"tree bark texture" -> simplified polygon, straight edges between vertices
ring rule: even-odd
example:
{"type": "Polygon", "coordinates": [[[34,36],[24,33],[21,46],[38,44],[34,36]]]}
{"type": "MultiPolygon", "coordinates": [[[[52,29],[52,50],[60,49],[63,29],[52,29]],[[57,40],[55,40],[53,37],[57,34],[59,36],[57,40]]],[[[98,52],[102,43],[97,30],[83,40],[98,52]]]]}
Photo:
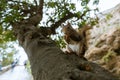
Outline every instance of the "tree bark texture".
{"type": "Polygon", "coordinates": [[[32,73],[34,80],[119,80],[115,77],[109,72],[103,68],[102,68],[96,64],[93,63],[83,59],[74,54],[68,55],[70,54],[65,54],[61,51],[59,47],[56,46],[55,42],[48,38],[44,37],[42,33],[40,32],[41,30],[37,28],[30,24],[19,24],[17,23],[13,25],[15,35],[16,35],[18,40],[20,44],[24,49],[27,54],[31,64],[32,73]]]}

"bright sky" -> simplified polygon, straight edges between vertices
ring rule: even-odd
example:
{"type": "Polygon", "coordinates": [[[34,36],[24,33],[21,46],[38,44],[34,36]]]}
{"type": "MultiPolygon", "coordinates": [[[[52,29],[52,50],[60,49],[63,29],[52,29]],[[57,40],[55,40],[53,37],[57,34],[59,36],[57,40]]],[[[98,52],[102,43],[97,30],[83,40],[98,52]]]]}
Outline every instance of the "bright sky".
{"type": "MultiPolygon", "coordinates": [[[[100,11],[103,11],[111,8],[115,6],[120,3],[120,0],[99,0],[99,7],[100,11]]],[[[76,2],[78,0],[72,0],[70,1],[76,2]]],[[[34,0],[30,0],[32,1],[34,0]]],[[[92,1],[93,1],[94,0],[92,0],[92,1]]]]}
{"type": "Polygon", "coordinates": [[[120,0],[100,0],[99,5],[100,12],[114,7],[115,6],[120,3],[120,0]]]}

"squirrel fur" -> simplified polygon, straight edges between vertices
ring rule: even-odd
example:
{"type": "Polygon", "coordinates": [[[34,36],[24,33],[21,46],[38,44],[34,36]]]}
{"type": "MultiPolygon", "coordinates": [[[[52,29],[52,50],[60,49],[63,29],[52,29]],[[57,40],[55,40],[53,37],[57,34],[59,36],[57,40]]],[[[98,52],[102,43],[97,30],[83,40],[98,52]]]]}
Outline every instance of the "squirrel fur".
{"type": "Polygon", "coordinates": [[[85,32],[90,29],[92,28],[88,27],[83,27],[79,30],[78,31],[73,28],[69,22],[68,21],[67,25],[62,24],[61,27],[62,25],[62,30],[61,30],[64,34],[63,38],[64,38],[66,45],[66,50],[67,48],[66,52],[69,53],[74,53],[78,55],[79,56],[84,56],[86,49],[87,49],[86,44],[86,38],[85,40],[86,35],[85,32]]]}

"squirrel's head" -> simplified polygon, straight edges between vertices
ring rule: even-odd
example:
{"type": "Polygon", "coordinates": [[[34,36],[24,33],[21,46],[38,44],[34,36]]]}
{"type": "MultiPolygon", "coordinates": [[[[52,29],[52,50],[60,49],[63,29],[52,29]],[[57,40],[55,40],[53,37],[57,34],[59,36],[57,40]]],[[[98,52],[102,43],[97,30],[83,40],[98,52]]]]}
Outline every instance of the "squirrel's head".
{"type": "Polygon", "coordinates": [[[62,28],[61,33],[62,31],[65,35],[68,31],[72,30],[73,30],[73,29],[70,23],[68,21],[66,25],[62,24],[61,25],[62,28]]]}

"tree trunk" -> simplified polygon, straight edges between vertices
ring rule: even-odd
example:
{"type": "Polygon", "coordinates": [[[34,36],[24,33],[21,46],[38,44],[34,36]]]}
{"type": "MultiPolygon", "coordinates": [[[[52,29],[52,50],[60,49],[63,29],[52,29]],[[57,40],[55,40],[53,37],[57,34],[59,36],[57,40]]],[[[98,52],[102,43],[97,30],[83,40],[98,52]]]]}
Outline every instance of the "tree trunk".
{"type": "Polygon", "coordinates": [[[79,57],[74,54],[68,55],[70,54],[65,54],[56,46],[55,42],[50,39],[43,36],[40,31],[42,30],[38,29],[32,25],[28,24],[21,24],[17,23],[13,25],[14,31],[16,36],[19,41],[20,44],[24,49],[27,54],[30,61],[32,72],[32,73],[34,80],[119,80],[111,74],[111,73],[97,65],[84,59],[79,57]]]}

